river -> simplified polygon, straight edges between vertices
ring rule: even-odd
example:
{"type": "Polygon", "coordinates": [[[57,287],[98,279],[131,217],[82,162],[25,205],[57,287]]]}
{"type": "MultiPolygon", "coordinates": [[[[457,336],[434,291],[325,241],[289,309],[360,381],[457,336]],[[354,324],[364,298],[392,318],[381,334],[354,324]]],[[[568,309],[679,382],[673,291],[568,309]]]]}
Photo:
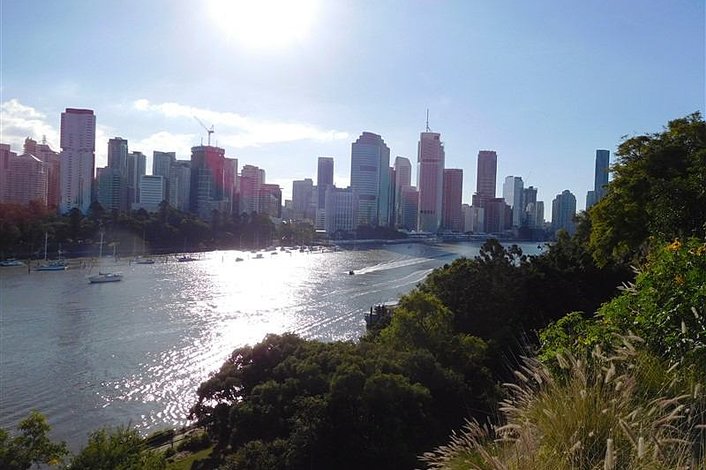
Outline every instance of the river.
{"type": "MultiPolygon", "coordinates": [[[[414,287],[434,269],[461,256],[472,257],[479,253],[480,243],[438,244],[404,244],[334,252],[266,252],[260,260],[254,254],[232,251],[201,253],[198,261],[181,263],[173,257],[160,259],[152,266],[103,259],[102,269],[123,271],[123,282],[90,285],[86,277],[98,269],[72,269],[62,272],[27,272],[26,268],[0,268],[0,427],[11,428],[33,409],[45,414],[53,428],[52,437],[67,441],[73,450],[83,445],[89,432],[104,426],[130,425],[145,433],[158,429],[188,424],[187,414],[196,397],[195,390],[219,366],[234,348],[260,341],[268,333],[294,332],[306,338],[328,341],[357,339],[365,330],[364,313],[374,304],[394,301],[414,287]]],[[[527,254],[538,252],[536,244],[521,245],[527,254]]]]}

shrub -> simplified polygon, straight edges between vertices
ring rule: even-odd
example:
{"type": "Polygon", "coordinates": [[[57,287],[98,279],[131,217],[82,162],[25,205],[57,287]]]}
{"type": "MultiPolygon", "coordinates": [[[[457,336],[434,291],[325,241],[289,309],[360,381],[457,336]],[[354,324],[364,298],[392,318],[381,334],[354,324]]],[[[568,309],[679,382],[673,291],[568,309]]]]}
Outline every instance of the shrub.
{"type": "Polygon", "coordinates": [[[605,355],[598,347],[592,355],[579,359],[569,354],[556,355],[563,369],[561,373],[553,373],[536,359],[527,359],[524,366],[517,373],[518,383],[508,384],[509,398],[500,405],[505,424],[501,426],[483,426],[470,421],[461,432],[452,434],[450,443],[420,457],[431,469],[494,469],[643,468],[666,469],[703,467],[706,461],[699,453],[703,448],[705,438],[699,429],[705,418],[703,393],[698,386],[692,387],[689,394],[681,394],[674,380],[679,374],[678,367],[666,368],[664,363],[649,354],[635,350],[633,338],[622,338],[623,346],[605,355]],[[659,382],[659,386],[643,385],[643,377],[651,377],[659,382]]]}

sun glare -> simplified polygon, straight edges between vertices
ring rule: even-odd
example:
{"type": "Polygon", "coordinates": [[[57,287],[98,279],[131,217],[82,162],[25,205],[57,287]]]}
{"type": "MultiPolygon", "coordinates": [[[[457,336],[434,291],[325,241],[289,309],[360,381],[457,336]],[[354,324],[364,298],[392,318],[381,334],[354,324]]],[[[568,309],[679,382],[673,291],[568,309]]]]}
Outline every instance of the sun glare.
{"type": "Polygon", "coordinates": [[[300,42],[306,38],[311,28],[317,12],[317,0],[210,0],[209,5],[210,16],[224,30],[228,37],[233,39],[245,47],[252,49],[270,49],[285,48],[300,42]]]}

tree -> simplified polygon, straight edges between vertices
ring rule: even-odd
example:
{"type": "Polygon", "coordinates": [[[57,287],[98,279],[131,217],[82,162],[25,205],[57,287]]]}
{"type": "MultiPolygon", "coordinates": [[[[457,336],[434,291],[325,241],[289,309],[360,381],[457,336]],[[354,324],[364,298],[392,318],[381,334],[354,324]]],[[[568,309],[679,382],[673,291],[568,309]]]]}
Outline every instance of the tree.
{"type": "Polygon", "coordinates": [[[589,244],[593,255],[601,266],[613,262],[632,262],[643,257],[651,240],[659,242],[669,241],[678,237],[703,236],[706,230],[706,125],[699,112],[671,121],[663,132],[629,138],[622,143],[617,151],[618,161],[613,168],[614,178],[608,185],[606,196],[588,211],[592,226],[589,244]]]}
{"type": "Polygon", "coordinates": [[[145,448],[143,440],[135,429],[119,427],[112,430],[102,429],[94,432],[90,435],[87,445],[71,461],[68,470],[162,470],[167,467],[163,456],[145,448]]]}
{"type": "Polygon", "coordinates": [[[519,266],[527,260],[516,245],[506,249],[495,238],[484,243],[476,259],[461,258],[431,273],[419,288],[423,291],[433,294],[453,313],[456,330],[488,340],[503,343],[521,332],[519,311],[523,302],[524,282],[519,266]]]}
{"type": "Polygon", "coordinates": [[[7,470],[26,470],[35,464],[59,465],[68,452],[65,442],[55,443],[48,438],[50,427],[43,415],[33,410],[29,416],[19,423],[18,428],[20,434],[14,437],[10,436],[8,432],[0,428],[0,468],[7,470]]]}

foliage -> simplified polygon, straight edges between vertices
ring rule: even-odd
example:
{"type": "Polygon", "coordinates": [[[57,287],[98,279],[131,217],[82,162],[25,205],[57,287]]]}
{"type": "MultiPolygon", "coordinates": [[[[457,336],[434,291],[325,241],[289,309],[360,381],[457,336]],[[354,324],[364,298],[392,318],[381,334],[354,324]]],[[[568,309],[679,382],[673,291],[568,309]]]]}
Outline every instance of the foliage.
{"type": "Polygon", "coordinates": [[[436,296],[452,312],[455,330],[477,336],[505,350],[513,345],[520,350],[526,346],[517,340],[522,336],[540,329],[571,311],[582,311],[590,316],[607,300],[617,293],[616,287],[623,281],[630,278],[629,270],[613,265],[598,268],[579,238],[561,232],[556,242],[548,246],[542,255],[527,257],[516,245],[506,248],[495,240],[490,240],[482,246],[479,257],[472,259],[461,258],[431,273],[419,288],[436,296]]]}
{"type": "Polygon", "coordinates": [[[617,262],[633,261],[642,257],[651,239],[660,242],[693,236],[705,236],[706,230],[706,123],[698,112],[683,118],[671,121],[663,132],[629,138],[620,145],[617,153],[618,161],[613,167],[613,180],[609,183],[605,197],[589,210],[592,227],[590,238],[590,250],[599,264],[604,265],[612,261],[617,262]]]}
{"type": "Polygon", "coordinates": [[[542,334],[543,357],[547,359],[562,351],[570,350],[576,352],[598,345],[606,346],[612,342],[616,334],[624,334],[629,331],[645,339],[645,346],[656,354],[676,360],[684,360],[699,367],[696,372],[706,376],[706,323],[704,307],[706,303],[706,245],[703,240],[693,238],[682,242],[676,240],[653,250],[634,282],[624,288],[622,294],[603,306],[597,319],[587,319],[575,314],[570,315],[549,326],[542,334]]]}
{"type": "Polygon", "coordinates": [[[207,433],[203,432],[198,432],[188,436],[185,440],[184,438],[177,446],[177,451],[181,451],[196,452],[210,447],[211,443],[207,433]]]}
{"type": "MultiPolygon", "coordinates": [[[[83,216],[77,208],[62,216],[48,213],[45,208],[33,203],[27,206],[0,204],[0,255],[19,257],[43,256],[45,233],[48,237],[49,255],[53,255],[60,248],[74,256],[94,256],[98,253],[97,242],[103,229],[106,244],[116,244],[121,255],[143,254],[143,251],[158,253],[200,249],[243,248],[264,247],[270,244],[275,234],[275,228],[269,217],[262,214],[235,214],[229,217],[214,210],[210,224],[198,219],[195,215],[178,211],[163,200],[158,212],[150,214],[143,210],[122,213],[105,211],[98,202],[92,203],[88,216],[83,216]]],[[[297,225],[294,234],[282,233],[282,237],[290,236],[303,241],[312,240],[314,227],[297,225]]]]}
{"type": "Polygon", "coordinates": [[[197,452],[185,455],[180,454],[171,458],[167,458],[167,470],[196,470],[200,469],[204,470],[209,469],[216,468],[217,462],[214,462],[209,458],[213,448],[209,448],[197,452]]]}
{"type": "MultiPolygon", "coordinates": [[[[404,346],[406,335],[416,335],[413,327],[393,322],[393,329],[377,340],[358,343],[325,343],[305,340],[291,334],[269,335],[262,343],[237,349],[216,374],[199,388],[199,400],[193,411],[200,423],[207,426],[230,468],[358,468],[369,466],[380,468],[412,468],[416,454],[438,442],[452,428],[461,424],[465,415],[484,417],[490,412],[495,389],[491,376],[484,367],[485,349],[482,341],[464,335],[442,338],[450,327],[450,317],[445,320],[428,320],[439,330],[433,340],[404,346]]],[[[439,306],[438,300],[416,293],[410,300],[403,300],[402,306],[439,306]]]]}
{"type": "Polygon", "coordinates": [[[43,415],[33,410],[29,416],[21,421],[18,426],[19,435],[13,437],[5,430],[0,427],[0,468],[7,470],[20,470],[27,469],[36,464],[59,465],[68,453],[65,443],[53,443],[48,436],[50,427],[43,415]]]}
{"type": "Polygon", "coordinates": [[[507,385],[509,396],[501,405],[503,426],[483,426],[470,421],[461,432],[452,435],[449,443],[423,455],[422,459],[432,469],[492,469],[639,468],[663,469],[682,468],[702,468],[706,463],[702,450],[706,441],[699,427],[706,420],[704,393],[698,386],[692,386],[685,392],[678,382],[679,370],[648,354],[638,351],[631,342],[637,339],[622,337],[622,346],[605,354],[596,348],[591,355],[578,359],[569,354],[558,355],[563,371],[553,373],[540,362],[530,359],[516,372],[517,382],[507,385]]]}
{"type": "Polygon", "coordinates": [[[89,437],[87,444],[71,461],[66,470],[161,470],[167,467],[163,456],[146,448],[143,440],[135,429],[119,427],[114,429],[103,429],[93,432],[89,437]]]}

